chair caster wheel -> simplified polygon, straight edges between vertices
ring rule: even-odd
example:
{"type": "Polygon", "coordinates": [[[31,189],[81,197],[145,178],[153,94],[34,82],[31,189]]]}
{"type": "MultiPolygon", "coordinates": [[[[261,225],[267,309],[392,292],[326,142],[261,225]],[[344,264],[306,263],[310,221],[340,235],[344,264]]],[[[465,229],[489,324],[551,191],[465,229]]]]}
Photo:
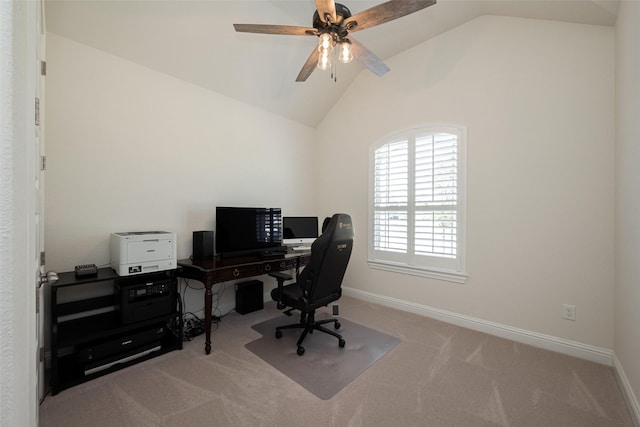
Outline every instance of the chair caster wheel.
{"type": "Polygon", "coordinates": [[[339,346],[340,348],[344,348],[346,343],[344,339],[340,339],[339,342],[339,346]]]}
{"type": "Polygon", "coordinates": [[[337,329],[339,329],[341,326],[340,322],[338,321],[337,320],[334,324],[334,328],[337,329]]]}
{"type": "Polygon", "coordinates": [[[300,346],[297,349],[297,353],[300,357],[301,356],[305,353],[305,351],[304,347],[300,346]]]}
{"type": "Polygon", "coordinates": [[[282,336],[282,332],[279,330],[278,329],[275,333],[275,337],[278,339],[280,339],[282,336]]]}

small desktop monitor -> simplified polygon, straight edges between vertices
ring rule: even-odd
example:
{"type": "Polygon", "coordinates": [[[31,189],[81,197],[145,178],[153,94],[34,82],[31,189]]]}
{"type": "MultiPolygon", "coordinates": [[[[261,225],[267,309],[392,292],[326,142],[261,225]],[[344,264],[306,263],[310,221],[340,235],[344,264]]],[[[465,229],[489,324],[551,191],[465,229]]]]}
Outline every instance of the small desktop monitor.
{"type": "Polygon", "coordinates": [[[310,246],[318,236],[318,217],[283,217],[283,244],[291,246],[299,245],[304,246],[310,246]]]}

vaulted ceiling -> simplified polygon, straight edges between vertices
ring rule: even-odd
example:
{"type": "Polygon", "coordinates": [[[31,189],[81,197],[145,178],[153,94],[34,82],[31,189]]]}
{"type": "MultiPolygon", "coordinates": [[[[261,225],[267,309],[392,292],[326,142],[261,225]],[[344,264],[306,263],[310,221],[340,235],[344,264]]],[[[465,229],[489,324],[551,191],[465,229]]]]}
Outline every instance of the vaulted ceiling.
{"type": "MultiPolygon", "coordinates": [[[[315,37],[235,33],[233,23],[260,24],[275,24],[311,27],[315,6],[313,0],[282,1],[278,0],[46,0],[46,23],[48,31],[249,104],[259,107],[303,124],[315,127],[332,107],[359,73],[369,73],[357,62],[337,65],[337,82],[331,79],[328,71],[315,70],[305,83],[295,82],[296,76],[317,42],[315,37]]],[[[616,23],[618,0],[438,0],[437,4],[405,17],[357,33],[355,38],[384,60],[481,15],[499,15],[610,26],[616,23]]],[[[385,1],[342,0],[353,15],[385,1]]]]}

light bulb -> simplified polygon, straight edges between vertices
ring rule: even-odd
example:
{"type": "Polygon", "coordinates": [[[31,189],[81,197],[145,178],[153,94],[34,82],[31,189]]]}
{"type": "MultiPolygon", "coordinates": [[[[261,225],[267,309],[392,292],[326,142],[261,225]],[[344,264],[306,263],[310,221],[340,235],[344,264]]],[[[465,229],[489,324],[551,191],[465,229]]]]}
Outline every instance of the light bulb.
{"type": "Polygon", "coordinates": [[[325,53],[326,52],[328,53],[332,52],[333,48],[333,41],[332,36],[328,33],[323,33],[319,36],[318,49],[321,55],[325,53]]]}
{"type": "Polygon", "coordinates": [[[346,63],[344,64],[351,62],[353,58],[353,52],[352,54],[351,44],[349,40],[343,40],[339,45],[339,53],[338,58],[341,63],[346,63]]]}
{"type": "Polygon", "coordinates": [[[331,67],[331,63],[330,52],[320,53],[318,60],[318,62],[317,66],[322,70],[326,70],[330,68],[331,67]]]}

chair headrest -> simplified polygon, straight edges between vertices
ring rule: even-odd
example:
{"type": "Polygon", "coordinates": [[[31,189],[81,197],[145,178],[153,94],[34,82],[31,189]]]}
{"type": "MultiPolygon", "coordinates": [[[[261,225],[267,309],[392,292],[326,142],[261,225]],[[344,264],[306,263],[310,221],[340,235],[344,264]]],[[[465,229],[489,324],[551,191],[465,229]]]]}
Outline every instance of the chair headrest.
{"type": "Polygon", "coordinates": [[[353,228],[351,219],[350,215],[342,213],[337,213],[332,216],[326,228],[325,233],[328,233],[333,236],[334,239],[341,240],[346,239],[353,238],[353,228]]]}

